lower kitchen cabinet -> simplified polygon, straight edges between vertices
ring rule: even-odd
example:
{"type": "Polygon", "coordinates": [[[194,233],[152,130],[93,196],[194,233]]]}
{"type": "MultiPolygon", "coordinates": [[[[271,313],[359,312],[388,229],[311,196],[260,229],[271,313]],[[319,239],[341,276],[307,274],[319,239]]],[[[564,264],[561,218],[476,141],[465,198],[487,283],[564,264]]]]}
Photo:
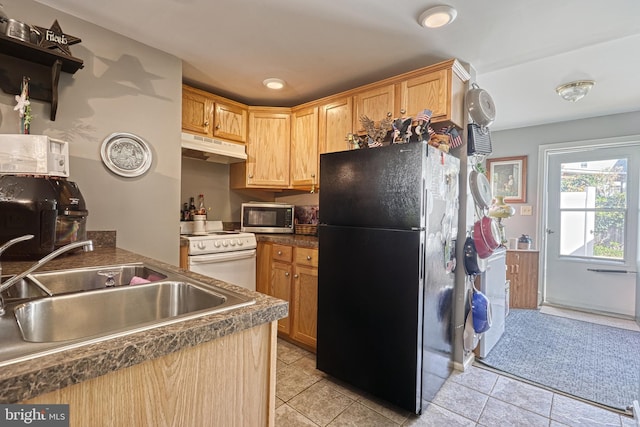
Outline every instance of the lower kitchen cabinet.
{"type": "Polygon", "coordinates": [[[539,255],[538,251],[524,250],[507,250],[506,262],[507,268],[506,277],[510,282],[510,308],[525,308],[534,309],[538,307],[538,259],[539,255]]]}
{"type": "Polygon", "coordinates": [[[291,246],[266,242],[258,242],[257,277],[257,291],[285,300],[289,302],[289,316],[278,321],[278,335],[294,342],[310,350],[315,351],[317,338],[318,253],[317,249],[291,246]]]}

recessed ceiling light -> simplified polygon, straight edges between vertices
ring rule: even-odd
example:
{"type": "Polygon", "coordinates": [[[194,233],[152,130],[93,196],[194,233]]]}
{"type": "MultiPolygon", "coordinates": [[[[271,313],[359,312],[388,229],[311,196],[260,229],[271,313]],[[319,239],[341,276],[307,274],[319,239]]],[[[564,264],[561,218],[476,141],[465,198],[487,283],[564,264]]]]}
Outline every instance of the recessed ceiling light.
{"type": "Polygon", "coordinates": [[[454,21],[457,16],[457,10],[450,6],[442,5],[430,8],[422,13],[419,18],[419,22],[423,27],[430,28],[438,28],[449,24],[454,21]]]}
{"type": "Polygon", "coordinates": [[[581,99],[588,94],[588,93],[595,84],[595,81],[589,80],[581,80],[564,84],[557,87],[556,91],[560,97],[567,101],[574,102],[581,99]]]}
{"type": "Polygon", "coordinates": [[[277,90],[281,89],[285,86],[285,82],[283,80],[276,78],[268,78],[263,81],[263,83],[266,87],[270,89],[277,90]]]}

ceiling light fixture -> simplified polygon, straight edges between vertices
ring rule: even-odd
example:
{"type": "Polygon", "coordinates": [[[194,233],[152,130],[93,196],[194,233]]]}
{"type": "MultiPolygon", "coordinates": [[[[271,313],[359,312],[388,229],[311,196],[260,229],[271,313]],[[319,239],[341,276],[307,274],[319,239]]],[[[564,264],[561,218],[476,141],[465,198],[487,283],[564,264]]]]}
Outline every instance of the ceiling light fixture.
{"type": "Polygon", "coordinates": [[[419,18],[419,22],[423,27],[430,28],[439,28],[449,24],[455,20],[457,16],[457,10],[450,6],[440,5],[428,9],[421,14],[419,18]]]}
{"type": "Polygon", "coordinates": [[[580,80],[560,85],[556,89],[556,91],[560,97],[566,100],[571,102],[575,102],[581,99],[588,94],[591,89],[595,84],[595,81],[591,80],[580,80]]]}
{"type": "Polygon", "coordinates": [[[263,83],[267,88],[275,90],[279,90],[285,87],[285,83],[283,80],[276,78],[268,78],[263,81],[263,83]]]}

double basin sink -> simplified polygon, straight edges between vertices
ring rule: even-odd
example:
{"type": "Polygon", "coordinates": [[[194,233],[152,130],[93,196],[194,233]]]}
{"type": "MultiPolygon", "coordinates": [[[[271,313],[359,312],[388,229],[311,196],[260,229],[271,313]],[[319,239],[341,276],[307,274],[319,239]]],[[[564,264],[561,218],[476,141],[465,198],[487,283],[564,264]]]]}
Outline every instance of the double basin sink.
{"type": "Polygon", "coordinates": [[[197,317],[226,311],[253,304],[256,300],[222,288],[202,283],[177,273],[169,272],[145,263],[127,264],[33,273],[3,293],[8,309],[4,317],[10,316],[13,311],[23,341],[34,343],[55,343],[85,339],[92,339],[133,332],[197,317]]]}

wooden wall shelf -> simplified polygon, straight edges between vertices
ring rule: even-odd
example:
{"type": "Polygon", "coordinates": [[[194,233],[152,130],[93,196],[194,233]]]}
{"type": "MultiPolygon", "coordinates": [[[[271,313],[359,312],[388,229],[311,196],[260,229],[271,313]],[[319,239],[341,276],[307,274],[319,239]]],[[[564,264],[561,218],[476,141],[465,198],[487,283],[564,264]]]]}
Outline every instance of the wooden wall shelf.
{"type": "Polygon", "coordinates": [[[30,77],[29,92],[30,98],[50,102],[51,106],[50,119],[55,122],[58,100],[58,84],[61,71],[73,74],[84,66],[81,59],[59,53],[55,50],[45,48],[0,34],[0,87],[5,93],[16,95],[20,93],[23,75],[30,77]]]}

